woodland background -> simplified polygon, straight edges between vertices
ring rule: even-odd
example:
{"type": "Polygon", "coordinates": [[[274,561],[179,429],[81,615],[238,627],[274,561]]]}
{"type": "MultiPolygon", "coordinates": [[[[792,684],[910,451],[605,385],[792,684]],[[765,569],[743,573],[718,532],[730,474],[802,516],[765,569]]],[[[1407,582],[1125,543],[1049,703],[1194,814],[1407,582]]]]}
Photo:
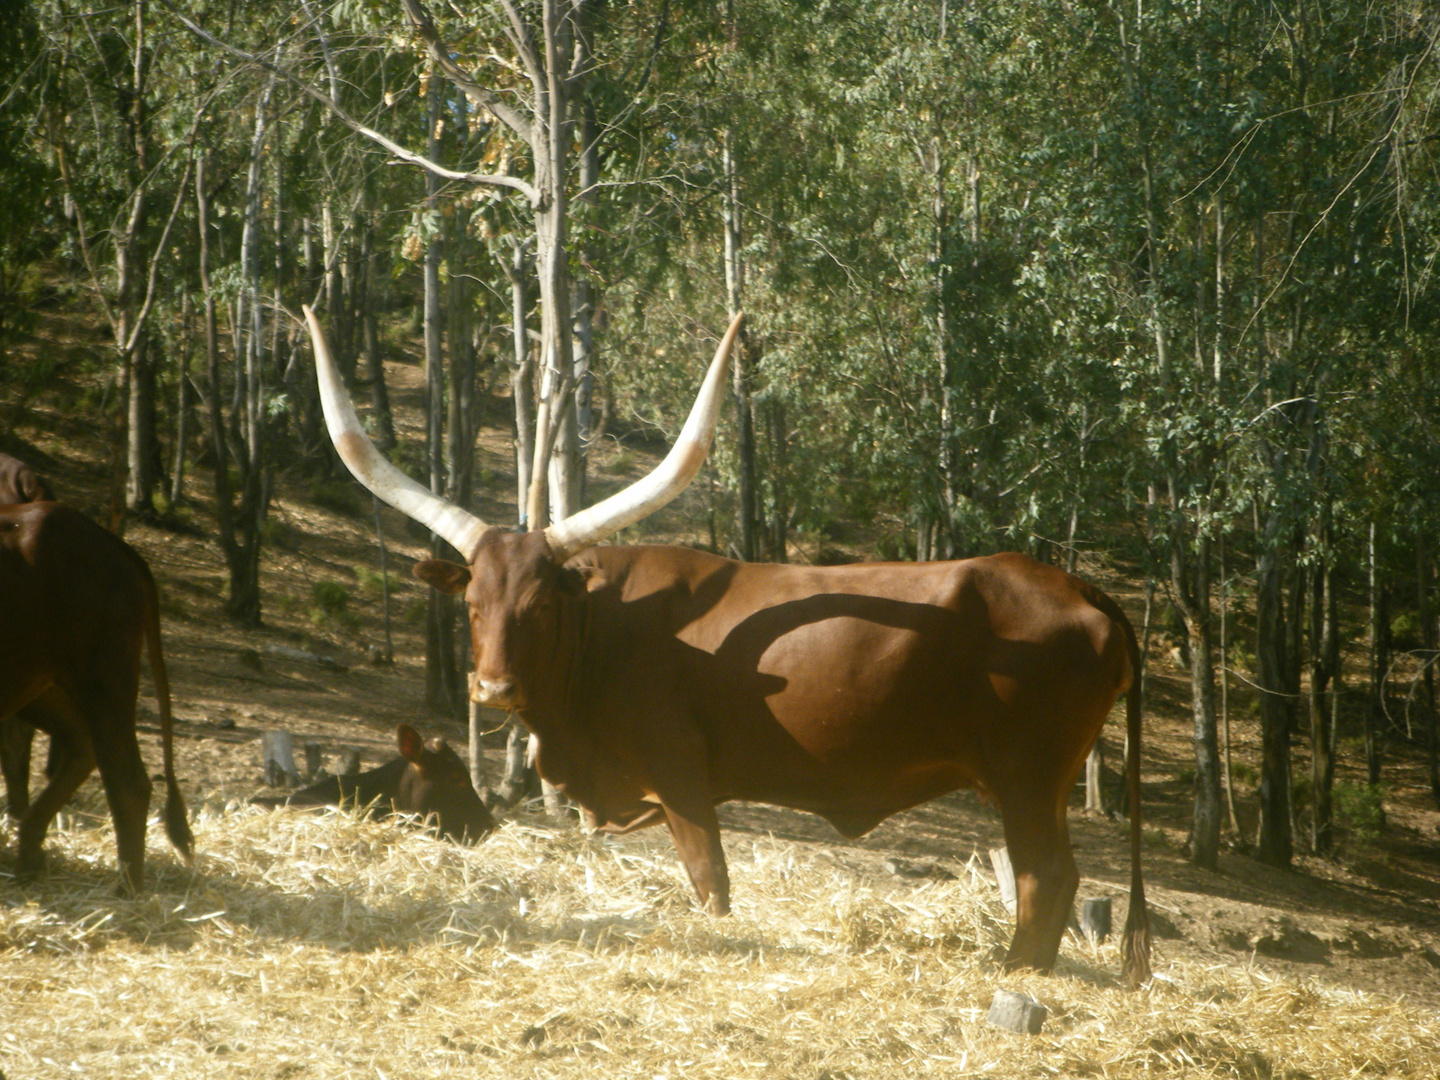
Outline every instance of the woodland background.
{"type": "MultiPolygon", "coordinates": [[[[27,405],[77,373],[93,388],[73,404],[112,436],[113,514],[186,524],[200,491],[229,575],[220,605],[242,625],[266,616],[259,570],[276,484],[294,484],[361,519],[373,511],[334,459],[323,430],[299,305],[317,306],[378,441],[398,464],[453,500],[535,526],[586,503],[587,461],[597,450],[662,444],[684,413],[716,331],[740,308],[748,316],[730,411],[699,487],[708,510],[693,542],[747,559],[947,558],[1015,548],[1064,565],[1098,557],[1144,589],[1142,638],[1188,665],[1194,720],[1192,860],[1213,868],[1224,836],[1274,866],[1333,847],[1337,813],[1352,823],[1382,819],[1388,754],[1403,743],[1423,750],[1437,804],[1435,539],[1440,503],[1438,44],[1440,11],[1414,0],[1162,3],[503,0],[487,3],[134,0],[107,6],[24,0],[0,7],[0,447],[24,458],[27,405]],[[1244,721],[1259,725],[1258,825],[1240,834],[1227,793],[1231,693],[1244,686],[1244,721]],[[383,366],[409,340],[424,342],[425,438],[396,438],[383,366]],[[499,493],[473,452],[485,407],[499,397],[514,416],[514,489],[499,493]],[[99,329],[87,350],[20,348],[54,308],[85,310],[99,329]],[[1364,783],[1335,784],[1336,757],[1364,763],[1364,783]]],[[[438,595],[427,601],[427,691],[432,709],[461,716],[465,644],[453,605],[438,595]]]]}

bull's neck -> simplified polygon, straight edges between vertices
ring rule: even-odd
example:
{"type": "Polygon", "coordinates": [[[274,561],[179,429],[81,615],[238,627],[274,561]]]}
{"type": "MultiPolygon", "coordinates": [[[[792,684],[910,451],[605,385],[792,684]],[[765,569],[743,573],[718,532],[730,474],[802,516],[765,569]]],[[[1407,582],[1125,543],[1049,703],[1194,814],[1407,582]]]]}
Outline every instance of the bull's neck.
{"type": "Polygon", "coordinates": [[[574,605],[571,615],[563,622],[549,669],[534,687],[527,687],[526,704],[519,712],[522,721],[538,738],[538,770],[543,778],[583,806],[594,806],[594,787],[590,771],[595,755],[593,734],[586,718],[587,696],[581,692],[586,683],[585,643],[589,621],[586,602],[574,605]]]}
{"type": "Polygon", "coordinates": [[[588,603],[583,599],[576,604],[566,605],[556,637],[555,647],[544,668],[526,689],[526,704],[519,714],[525,723],[544,740],[549,732],[553,736],[559,724],[567,728],[574,723],[583,699],[578,689],[583,685],[582,673],[585,635],[588,627],[588,603]]]}

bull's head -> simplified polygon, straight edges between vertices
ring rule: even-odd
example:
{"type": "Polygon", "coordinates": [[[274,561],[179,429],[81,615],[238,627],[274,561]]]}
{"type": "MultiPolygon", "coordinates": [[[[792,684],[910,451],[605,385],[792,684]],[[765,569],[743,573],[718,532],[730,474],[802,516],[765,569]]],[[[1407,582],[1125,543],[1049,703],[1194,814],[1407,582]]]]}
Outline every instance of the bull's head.
{"type": "Polygon", "coordinates": [[[664,506],[680,494],[697,473],[709,449],[723,399],[728,360],[742,317],[737,315],[721,341],[690,414],[669,454],[650,474],[620,492],[546,529],[519,535],[492,528],[476,516],[416,484],[383,458],[366,435],[333,363],[324,334],[312,310],[304,308],[313,344],[322,405],[335,449],[356,478],[382,500],[431,529],[466,556],[467,566],[429,559],[416,565],[416,576],[443,591],[467,596],[475,661],[471,685],[472,701],[503,708],[522,709],[527,703],[527,689],[519,672],[542,670],[567,622],[568,605],[585,592],[585,580],[580,571],[564,566],[568,559],[664,506]]]}

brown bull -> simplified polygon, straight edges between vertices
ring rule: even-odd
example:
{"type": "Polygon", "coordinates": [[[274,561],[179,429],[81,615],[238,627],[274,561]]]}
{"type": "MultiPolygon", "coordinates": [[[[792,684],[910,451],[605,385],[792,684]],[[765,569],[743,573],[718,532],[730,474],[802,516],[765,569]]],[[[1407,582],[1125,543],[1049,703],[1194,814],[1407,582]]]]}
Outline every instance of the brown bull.
{"type": "Polygon", "coordinates": [[[616,833],[665,822],[702,903],[718,914],[729,910],[729,882],[715,806],[741,798],[810,810],[854,838],[901,810],[960,788],[974,788],[1000,809],[1017,885],[1017,923],[1006,964],[1052,969],[1079,881],[1065,823],[1069,791],[1116,698],[1127,691],[1132,882],[1123,947],[1126,980],[1136,986],[1148,977],[1148,929],[1140,861],[1138,648],[1129,622],[1115,602],[1081,580],[1017,554],[937,564],[886,564],[823,568],[745,564],[674,546],[593,546],[683,490],[708,451],[738,318],[722,343],[680,439],[656,472],[628,490],[542,532],[502,533],[414,484],[382,460],[364,435],[335,372],[317,320],[307,311],[331,436],[351,471],[377,494],[447,538],[468,560],[467,567],[433,560],[416,565],[422,580],[467,598],[474,651],[472,700],[517,711],[539,740],[538,771],[580,804],[596,827],[616,833]]]}
{"type": "Polygon", "coordinates": [[[18,841],[18,874],[29,877],[43,867],[43,838],[56,813],[98,765],[115,827],[122,889],[133,892],[143,884],[146,820],[152,786],[138,748],[135,717],[142,649],[148,649],[159,710],[167,797],[165,815],[167,835],[188,862],[192,844],[184,803],[174,774],[170,698],[161,645],[156,587],[147,565],[134,550],[78,512],[53,502],[0,507],[0,597],[4,597],[4,618],[0,620],[0,720],[20,710],[60,746],[55,773],[21,820],[18,841]]]}
{"type": "Polygon", "coordinates": [[[394,812],[432,819],[441,835],[458,843],[476,841],[495,829],[494,819],[474,789],[465,763],[443,738],[424,739],[410,725],[400,723],[396,733],[400,756],[385,764],[352,776],[332,776],[286,796],[264,796],[251,799],[252,804],[267,806],[350,806],[384,816],[394,812]]]}

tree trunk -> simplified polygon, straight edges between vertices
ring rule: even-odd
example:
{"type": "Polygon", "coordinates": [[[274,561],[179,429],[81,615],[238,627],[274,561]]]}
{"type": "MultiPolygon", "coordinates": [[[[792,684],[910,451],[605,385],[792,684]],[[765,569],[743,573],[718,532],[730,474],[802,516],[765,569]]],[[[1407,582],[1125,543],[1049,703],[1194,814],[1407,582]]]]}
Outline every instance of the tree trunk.
{"type": "Polygon", "coordinates": [[[158,454],[158,442],[156,434],[156,379],[148,332],[141,331],[126,359],[127,413],[127,431],[126,508],[131,513],[147,516],[154,514],[153,493],[157,478],[155,464],[158,454]]]}
{"type": "Polygon", "coordinates": [[[388,664],[393,663],[394,657],[391,610],[391,594],[388,570],[388,553],[382,523],[379,498],[372,495],[372,502],[380,565],[384,635],[385,641],[384,662],[388,664]]]}
{"type": "Polygon", "coordinates": [[[142,237],[148,216],[149,202],[146,186],[150,162],[146,89],[149,61],[146,0],[134,0],[132,17],[133,45],[128,93],[121,95],[124,121],[128,127],[134,161],[130,176],[135,187],[126,224],[116,240],[117,287],[120,328],[116,341],[122,352],[122,376],[127,389],[126,471],[125,507],[129,512],[147,516],[153,514],[153,492],[157,476],[158,440],[155,428],[155,373],[147,333],[139,324],[143,290],[141,268],[146,262],[142,237]]]}
{"type": "Polygon", "coordinates": [[[239,507],[231,521],[238,535],[227,553],[230,571],[230,594],[226,606],[227,614],[246,625],[257,625],[261,622],[260,557],[262,529],[268,505],[269,487],[266,447],[266,412],[263,394],[263,313],[260,301],[259,249],[263,192],[263,165],[268,139],[268,113],[276,78],[272,73],[257,104],[247,177],[241,247],[241,295],[237,298],[233,332],[236,343],[235,397],[231,420],[241,452],[236,461],[241,483],[239,507]]]}
{"type": "Polygon", "coordinates": [[[1103,786],[1104,763],[1103,734],[1096,741],[1086,760],[1085,771],[1085,810],[1103,814],[1105,810],[1103,786]]]}
{"type": "MultiPolygon", "coordinates": [[[[732,360],[732,386],[736,406],[737,512],[739,527],[739,554],[743,561],[754,561],[759,558],[759,503],[756,487],[756,449],[751,394],[751,374],[747,345],[748,333],[742,330],[742,338],[732,360]]],[[[728,316],[732,319],[743,309],[744,273],[740,252],[743,239],[738,175],[733,132],[727,128],[722,134],[724,257],[728,316]]]]}
{"type": "Polygon", "coordinates": [[[1262,749],[1257,856],[1261,861],[1274,866],[1288,867],[1294,854],[1290,824],[1290,717],[1280,654],[1282,631],[1282,580],[1273,530],[1267,529],[1256,571],[1256,633],[1257,683],[1260,690],[1262,749]]]}
{"type": "Polygon", "coordinates": [[[954,558],[960,553],[955,528],[959,466],[957,439],[957,374],[951,328],[945,301],[947,270],[945,256],[945,245],[948,228],[948,201],[946,164],[941,136],[932,137],[926,164],[931,180],[932,281],[930,285],[934,307],[934,350],[940,402],[939,432],[940,506],[940,558],[954,558]]]}
{"type": "Polygon", "coordinates": [[[517,242],[509,262],[501,261],[511,285],[511,327],[513,347],[512,396],[515,419],[515,454],[517,489],[517,524],[523,529],[528,527],[526,514],[532,464],[534,456],[534,355],[531,349],[526,321],[527,305],[525,282],[528,268],[524,244],[517,242]]]}
{"type": "Polygon", "coordinates": [[[191,402],[190,366],[193,348],[189,287],[184,287],[181,296],[179,346],[179,361],[173,462],[168,500],[172,509],[179,504],[184,496],[184,480],[187,457],[188,421],[192,407],[191,402]]]}
{"type": "Polygon", "coordinates": [[[1425,654],[1423,674],[1423,704],[1426,715],[1427,762],[1433,802],[1440,809],[1440,718],[1436,709],[1435,669],[1437,646],[1437,628],[1432,596],[1433,588],[1433,575],[1432,560],[1426,538],[1419,538],[1416,545],[1417,571],[1418,614],[1421,629],[1421,641],[1425,654]]]}
{"type": "Polygon", "coordinates": [[[393,417],[385,375],[384,358],[379,335],[377,307],[376,284],[381,278],[380,255],[374,243],[374,227],[367,221],[361,236],[363,274],[360,288],[363,349],[366,359],[366,369],[371,391],[374,440],[377,447],[382,453],[391,450],[396,444],[393,417]]]}
{"type": "MultiPolygon", "coordinates": [[[[444,255],[444,232],[437,232],[426,244],[423,263],[423,326],[426,384],[426,447],[430,490],[442,495],[447,489],[444,437],[445,407],[443,321],[441,302],[440,266],[444,255]]],[[[433,712],[453,718],[456,705],[455,689],[458,679],[455,664],[453,597],[435,588],[426,591],[427,603],[425,668],[426,706],[433,712]]],[[[437,84],[429,97],[427,115],[431,160],[440,160],[441,154],[438,131],[443,99],[437,84]]],[[[450,558],[449,546],[434,533],[429,541],[431,558],[450,558]]],[[[441,184],[433,174],[427,174],[427,189],[430,209],[435,207],[441,184]]]]}
{"type": "Polygon", "coordinates": [[[782,400],[775,398],[770,401],[765,411],[770,432],[771,452],[771,481],[772,503],[770,514],[770,559],[775,562],[788,563],[788,530],[791,519],[791,507],[786,485],[789,435],[786,411],[782,400]]]}
{"type": "Polygon", "coordinates": [[[1288,728],[1292,737],[1298,735],[1302,676],[1306,663],[1305,633],[1309,578],[1298,556],[1305,546],[1303,532],[1297,529],[1291,550],[1295,553],[1287,562],[1285,573],[1285,591],[1289,598],[1288,610],[1283,620],[1282,651],[1284,699],[1288,712],[1288,728]]]}
{"type": "Polygon", "coordinates": [[[568,268],[569,162],[573,144],[572,98],[578,93],[579,83],[567,77],[568,61],[575,46],[576,20],[583,17],[578,9],[567,19],[558,0],[541,0],[543,68],[541,81],[534,86],[535,122],[531,147],[539,199],[535,209],[536,237],[536,262],[541,308],[542,390],[536,417],[535,457],[526,514],[529,529],[542,529],[548,524],[546,493],[548,463],[561,427],[560,413],[569,399],[574,368],[573,332],[570,308],[570,280],[568,268]]]}
{"type": "MultiPolygon", "coordinates": [[[[1336,709],[1333,699],[1338,697],[1338,685],[1331,689],[1332,680],[1338,683],[1339,669],[1339,646],[1333,561],[1327,550],[1324,563],[1312,570],[1313,591],[1311,608],[1309,714],[1311,739],[1314,810],[1312,833],[1312,851],[1317,854],[1330,854],[1334,849],[1333,793],[1336,741],[1336,709]]],[[[1322,525],[1321,547],[1328,550],[1324,532],[1328,532],[1328,522],[1322,525]]]]}
{"type": "MultiPolygon", "coordinates": [[[[572,279],[572,359],[569,371],[574,395],[562,411],[560,428],[551,460],[552,519],[558,521],[579,511],[583,506],[586,469],[592,422],[591,409],[595,347],[594,311],[597,298],[590,276],[582,270],[572,279]]],[[[593,204],[596,198],[594,190],[600,179],[599,150],[599,130],[592,103],[585,99],[581,107],[578,202],[593,204]]],[[[576,47],[581,53],[576,64],[587,65],[588,34],[576,33],[576,47]]],[[[598,257],[592,252],[583,252],[580,262],[582,267],[598,257]]]]}
{"type": "Polygon", "coordinates": [[[1184,539],[1177,536],[1172,553],[1172,573],[1176,594],[1180,598],[1189,638],[1196,769],[1191,861],[1204,869],[1218,869],[1221,810],[1218,735],[1215,705],[1212,618],[1210,602],[1212,568],[1208,540],[1203,534],[1196,537],[1188,560],[1183,549],[1184,539]]]}
{"type": "Polygon", "coordinates": [[[1219,610],[1220,700],[1220,718],[1221,722],[1223,786],[1225,796],[1228,826],[1232,835],[1238,839],[1240,831],[1234,798],[1229,705],[1228,694],[1229,659],[1228,623],[1229,589],[1225,553],[1225,545],[1222,537],[1218,554],[1221,595],[1219,610]]]}
{"type": "Polygon", "coordinates": [[[1384,583],[1380,580],[1378,566],[1378,541],[1376,524],[1372,521],[1369,528],[1369,560],[1368,571],[1370,688],[1368,705],[1365,716],[1365,738],[1367,781],[1371,786],[1378,785],[1381,776],[1383,752],[1382,746],[1385,717],[1385,686],[1389,664],[1388,592],[1384,583]]]}

